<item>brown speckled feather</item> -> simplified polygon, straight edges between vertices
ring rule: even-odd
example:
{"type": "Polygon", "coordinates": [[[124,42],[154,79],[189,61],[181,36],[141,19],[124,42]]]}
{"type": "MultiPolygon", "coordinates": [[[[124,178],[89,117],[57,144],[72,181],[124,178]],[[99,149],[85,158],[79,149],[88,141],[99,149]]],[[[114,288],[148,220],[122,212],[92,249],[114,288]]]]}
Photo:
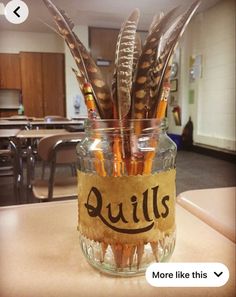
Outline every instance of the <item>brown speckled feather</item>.
{"type": "Polygon", "coordinates": [[[78,69],[78,72],[76,69],[72,68],[72,70],[74,73],[79,84],[79,86],[82,93],[83,89],[85,82],[86,82],[84,78],[78,69]]]}
{"type": "Polygon", "coordinates": [[[70,17],[67,15],[66,11],[63,10],[59,8],[58,9],[64,18],[64,19],[71,30],[72,31],[74,27],[74,24],[70,17]]]}
{"type": "Polygon", "coordinates": [[[64,15],[64,11],[60,10],[49,0],[43,0],[49,11],[52,15],[55,22],[58,28],[59,34],[63,37],[67,44],[72,54],[79,69],[81,73],[85,78],[87,81],[88,79],[87,71],[86,69],[82,59],[80,53],[77,48],[75,38],[72,32],[72,24],[70,21],[68,24],[68,17],[64,15]]]}
{"type": "Polygon", "coordinates": [[[96,95],[97,100],[99,103],[99,109],[102,109],[103,114],[102,118],[112,118],[113,116],[113,103],[111,97],[111,93],[109,88],[105,82],[102,75],[101,70],[97,66],[93,59],[85,47],[75,34],[74,34],[80,51],[86,68],[88,73],[89,79],[90,82],[96,95]]]}
{"type": "Polygon", "coordinates": [[[153,30],[154,26],[158,25],[156,24],[159,23],[162,18],[163,18],[164,14],[162,11],[160,14],[155,14],[153,18],[152,22],[149,28],[149,35],[153,30]]]}
{"type": "Polygon", "coordinates": [[[200,1],[195,1],[191,6],[181,17],[178,21],[176,25],[173,29],[168,38],[164,47],[164,49],[161,53],[156,62],[153,73],[153,81],[150,102],[150,108],[151,112],[149,113],[149,117],[153,117],[156,113],[157,106],[160,98],[161,89],[163,84],[163,80],[168,80],[170,75],[170,66],[171,68],[170,61],[171,57],[179,39],[182,35],[187,25],[196,11],[200,4],[200,1]]]}
{"type": "Polygon", "coordinates": [[[137,69],[138,62],[142,51],[142,41],[140,35],[141,34],[136,33],[135,38],[135,42],[133,56],[133,67],[132,78],[132,82],[135,78],[135,76],[137,69]]]}
{"type": "Polygon", "coordinates": [[[103,118],[112,118],[113,114],[113,109],[110,91],[103,78],[99,69],[96,65],[94,61],[89,54],[74,32],[72,31],[74,26],[73,22],[67,16],[64,11],[60,10],[49,0],[43,0],[52,15],[54,20],[57,25],[59,32],[65,40],[73,56],[80,73],[84,77],[85,81],[91,82],[94,97],[98,111],[102,119],[103,118]]]}
{"type": "Polygon", "coordinates": [[[150,97],[150,86],[151,78],[150,76],[156,60],[157,51],[159,42],[160,42],[160,38],[165,31],[168,27],[170,22],[174,20],[176,8],[175,8],[165,15],[160,21],[158,20],[156,24],[151,25],[152,29],[148,35],[141,54],[138,64],[138,68],[136,78],[132,90],[132,118],[145,118],[149,107],[148,101],[150,97]]]}
{"type": "Polygon", "coordinates": [[[132,84],[133,62],[133,57],[135,45],[135,38],[137,25],[139,18],[139,10],[135,9],[131,14],[123,25],[118,36],[118,39],[116,49],[115,68],[114,72],[113,87],[113,99],[115,106],[115,110],[114,117],[121,119],[125,118],[128,113],[130,109],[131,101],[130,93],[132,84]]]}

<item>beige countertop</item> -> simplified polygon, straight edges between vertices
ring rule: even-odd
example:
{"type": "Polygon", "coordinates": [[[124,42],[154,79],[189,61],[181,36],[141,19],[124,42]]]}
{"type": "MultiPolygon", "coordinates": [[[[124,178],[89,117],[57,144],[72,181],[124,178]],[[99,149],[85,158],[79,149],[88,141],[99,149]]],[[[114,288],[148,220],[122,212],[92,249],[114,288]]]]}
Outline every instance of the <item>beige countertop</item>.
{"type": "Polygon", "coordinates": [[[105,275],[94,269],[87,263],[80,250],[77,229],[77,201],[68,201],[66,202],[55,202],[7,207],[0,208],[0,237],[1,242],[0,249],[1,260],[0,267],[0,297],[8,297],[53,297],[71,297],[75,296],[80,297],[121,296],[129,297],[136,296],[155,297],[159,296],[168,297],[212,297],[230,297],[235,295],[235,244],[181,207],[177,205],[177,244],[171,262],[222,262],[229,268],[230,278],[227,284],[218,288],[156,288],[149,285],[146,281],[145,276],[127,278],[111,277],[105,275]]]}
{"type": "Polygon", "coordinates": [[[234,242],[236,242],[236,187],[229,187],[227,188],[222,188],[194,190],[184,192],[180,194],[177,198],[178,203],[183,207],[196,216],[225,236],[234,242]]]}

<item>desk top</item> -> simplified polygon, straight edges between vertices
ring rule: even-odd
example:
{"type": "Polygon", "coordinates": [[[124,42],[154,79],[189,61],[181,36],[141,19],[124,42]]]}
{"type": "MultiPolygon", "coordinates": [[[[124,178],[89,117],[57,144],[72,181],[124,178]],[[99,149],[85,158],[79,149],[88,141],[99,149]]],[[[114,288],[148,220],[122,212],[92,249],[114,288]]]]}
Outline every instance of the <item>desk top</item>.
{"type": "Polygon", "coordinates": [[[180,194],[177,198],[178,203],[183,207],[199,218],[225,236],[234,242],[236,242],[236,228],[235,224],[236,218],[235,204],[236,194],[236,187],[231,187],[229,188],[221,188],[211,189],[193,190],[184,192],[180,194]]]}
{"type": "Polygon", "coordinates": [[[35,119],[35,117],[30,117],[22,115],[16,115],[14,116],[6,117],[2,117],[0,118],[4,120],[15,121],[19,121],[26,120],[26,121],[35,119]]]}
{"type": "Polygon", "coordinates": [[[0,247],[1,261],[1,275],[0,288],[1,296],[7,297],[30,296],[39,297],[43,296],[72,297],[97,297],[106,296],[119,297],[123,296],[130,297],[138,296],[153,297],[159,296],[172,297],[197,297],[201,296],[216,297],[229,297],[234,296],[235,284],[235,244],[181,207],[177,205],[177,241],[175,250],[171,260],[175,262],[223,262],[230,270],[230,279],[225,286],[217,288],[156,288],[149,285],[146,281],[145,276],[127,278],[109,277],[92,268],[85,259],[80,249],[77,230],[77,201],[68,201],[66,202],[53,202],[0,208],[0,231],[1,243],[0,247]]]}
{"type": "Polygon", "coordinates": [[[30,123],[29,122],[24,120],[20,121],[19,119],[18,121],[2,120],[1,118],[0,123],[0,127],[10,126],[14,126],[18,127],[26,126],[30,123]]]}
{"type": "Polygon", "coordinates": [[[16,136],[18,132],[19,134],[20,130],[21,129],[0,129],[0,138],[11,138],[16,136]]]}
{"type": "Polygon", "coordinates": [[[83,126],[84,122],[85,121],[77,120],[59,121],[47,122],[43,120],[36,120],[32,121],[26,120],[8,120],[1,118],[0,121],[0,127],[3,126],[26,126],[31,125],[32,127],[39,126],[62,126],[75,125],[79,125],[83,126]]]}
{"type": "Polygon", "coordinates": [[[35,120],[37,121],[32,121],[29,123],[33,126],[51,126],[55,125],[53,126],[64,125],[62,126],[69,125],[82,125],[83,123],[83,121],[72,120],[64,121],[55,121],[49,122],[42,120],[44,121],[39,121],[35,120]]]}
{"type": "Polygon", "coordinates": [[[48,136],[50,136],[58,134],[63,134],[70,133],[64,129],[34,129],[32,130],[22,130],[15,136],[18,138],[24,139],[33,138],[42,138],[48,136]]]}

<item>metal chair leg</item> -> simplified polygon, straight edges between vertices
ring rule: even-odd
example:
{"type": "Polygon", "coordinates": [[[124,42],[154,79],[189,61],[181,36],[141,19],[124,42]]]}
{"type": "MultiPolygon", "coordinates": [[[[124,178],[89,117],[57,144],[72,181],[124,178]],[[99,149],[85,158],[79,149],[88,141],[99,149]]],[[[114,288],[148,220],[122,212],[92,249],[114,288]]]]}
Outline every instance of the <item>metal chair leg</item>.
{"type": "Polygon", "coordinates": [[[13,155],[13,172],[14,184],[14,188],[16,196],[16,202],[18,205],[21,201],[21,192],[23,184],[23,172],[21,155],[19,154],[22,153],[18,151],[17,146],[14,141],[10,140],[10,144],[13,155]]]}
{"type": "Polygon", "coordinates": [[[46,168],[45,164],[46,165],[44,161],[42,161],[42,166],[41,179],[44,180],[45,172],[45,166],[46,168]]]}

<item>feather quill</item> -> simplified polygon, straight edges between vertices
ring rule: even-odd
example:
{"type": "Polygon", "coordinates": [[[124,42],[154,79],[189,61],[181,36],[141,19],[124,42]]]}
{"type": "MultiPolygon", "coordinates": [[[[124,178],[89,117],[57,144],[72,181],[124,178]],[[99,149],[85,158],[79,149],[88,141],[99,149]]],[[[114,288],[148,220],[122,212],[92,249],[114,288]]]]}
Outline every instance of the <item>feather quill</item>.
{"type": "Polygon", "coordinates": [[[149,28],[149,35],[153,30],[153,28],[157,25],[155,24],[159,23],[162,18],[163,18],[164,14],[163,12],[158,13],[160,14],[155,14],[153,18],[152,22],[149,28]]]}
{"type": "Polygon", "coordinates": [[[178,8],[174,8],[168,13],[160,19],[158,19],[157,23],[151,25],[150,33],[148,35],[141,54],[138,64],[137,73],[135,81],[133,84],[132,93],[132,118],[145,118],[149,108],[150,89],[150,85],[152,72],[156,58],[159,42],[161,37],[168,27],[170,22],[174,21],[176,9],[178,8]]]}
{"type": "Polygon", "coordinates": [[[113,100],[115,104],[115,110],[114,117],[121,119],[125,118],[128,113],[130,109],[131,101],[130,95],[132,83],[133,61],[133,57],[135,45],[135,40],[136,30],[140,14],[138,9],[135,9],[131,14],[123,25],[118,36],[118,39],[116,49],[115,66],[113,84],[113,100]]]}
{"type": "Polygon", "coordinates": [[[64,16],[63,11],[58,9],[50,0],[43,0],[50,13],[51,13],[56,24],[59,32],[66,42],[70,49],[71,53],[74,58],[78,68],[80,69],[80,71],[84,77],[88,80],[88,76],[87,71],[84,64],[79,51],[78,50],[76,45],[76,41],[71,29],[71,22],[68,23],[67,17],[64,16]]]}
{"type": "Polygon", "coordinates": [[[182,36],[189,22],[200,4],[200,1],[195,1],[190,7],[180,18],[177,22],[176,26],[173,27],[172,31],[167,39],[166,43],[164,46],[164,50],[162,51],[155,64],[155,67],[153,73],[153,80],[154,82],[152,86],[151,98],[150,102],[152,103],[150,106],[151,113],[150,113],[149,117],[153,117],[156,113],[157,108],[159,101],[161,93],[161,89],[164,81],[169,80],[170,74],[170,60],[172,56],[173,52],[176,47],[180,37],[182,36]]]}
{"type": "Polygon", "coordinates": [[[135,42],[133,54],[133,67],[132,78],[132,82],[135,78],[135,76],[137,68],[138,63],[142,50],[142,41],[140,35],[141,34],[136,33],[135,38],[135,42]]]}
{"type": "Polygon", "coordinates": [[[83,91],[84,84],[86,83],[86,82],[84,78],[80,72],[80,71],[75,70],[77,69],[72,68],[72,70],[74,73],[79,84],[79,86],[82,93],[83,91]]]}
{"type": "Polygon", "coordinates": [[[100,117],[104,118],[112,118],[113,116],[113,103],[111,93],[109,88],[105,82],[105,81],[102,75],[101,71],[92,58],[83,44],[75,34],[75,36],[76,40],[83,59],[88,72],[90,82],[96,95],[95,100],[97,98],[98,103],[99,103],[97,107],[99,109],[97,110],[102,109],[102,114],[104,114],[105,115],[100,117]]]}
{"type": "Polygon", "coordinates": [[[59,32],[65,40],[69,48],[78,68],[80,73],[84,80],[91,83],[92,87],[93,94],[97,108],[101,118],[112,118],[113,109],[110,91],[103,78],[100,70],[88,52],[79,39],[73,31],[74,24],[69,18],[63,10],[59,10],[50,0],[43,0],[52,15],[54,20],[57,25],[59,32]]]}
{"type": "Polygon", "coordinates": [[[56,29],[47,23],[45,22],[40,18],[38,18],[39,22],[40,22],[51,30],[55,32],[54,33],[58,35],[59,37],[63,39],[62,35],[60,34],[59,33],[56,29]]]}

